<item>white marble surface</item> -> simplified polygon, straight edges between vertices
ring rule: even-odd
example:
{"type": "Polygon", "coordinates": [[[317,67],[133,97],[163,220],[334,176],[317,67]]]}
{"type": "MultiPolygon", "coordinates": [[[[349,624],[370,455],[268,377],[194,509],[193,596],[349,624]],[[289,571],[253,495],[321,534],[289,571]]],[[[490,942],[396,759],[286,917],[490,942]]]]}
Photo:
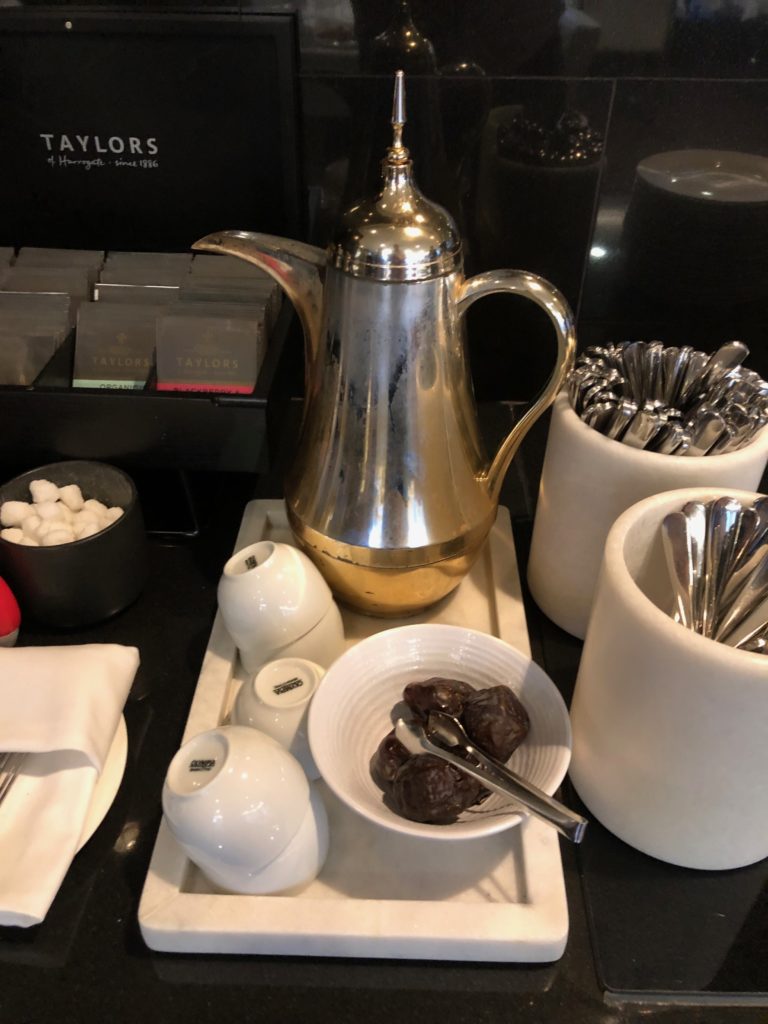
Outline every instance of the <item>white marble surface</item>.
{"type": "MultiPolygon", "coordinates": [[[[331,823],[330,855],[320,876],[302,891],[278,896],[240,896],[219,892],[187,859],[162,821],[139,908],[140,931],[150,948],[163,951],[403,958],[511,962],[545,962],[557,959],[564,950],[568,932],[568,915],[557,833],[530,818],[521,827],[484,839],[451,844],[402,836],[365,821],[336,800],[319,782],[331,823]]],[[[502,508],[483,555],[459,588],[418,620],[463,625],[493,633],[530,655],[517,563],[508,512],[502,508]]],[[[183,740],[226,720],[240,682],[235,648],[217,615],[188,719],[183,740]]],[[[253,501],[246,508],[235,551],[257,539],[291,540],[281,501],[253,501]]],[[[349,645],[374,632],[416,620],[379,620],[345,611],[345,632],[349,645]]]]}

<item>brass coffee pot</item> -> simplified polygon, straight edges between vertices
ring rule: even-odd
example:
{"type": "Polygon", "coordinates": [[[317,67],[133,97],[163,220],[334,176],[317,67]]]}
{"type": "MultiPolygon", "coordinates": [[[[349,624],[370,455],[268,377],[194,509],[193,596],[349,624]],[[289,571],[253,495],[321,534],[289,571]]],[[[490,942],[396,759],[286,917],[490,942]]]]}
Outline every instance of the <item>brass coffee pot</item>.
{"type": "Polygon", "coordinates": [[[494,521],[503,477],[524,435],[555,398],[573,361],[576,334],[567,301],[549,282],[521,270],[497,270],[464,279],[461,241],[449,213],[423,196],[412,178],[412,163],[401,139],[405,118],[403,72],[396,73],[393,115],[394,138],[383,162],[383,190],[375,198],[358,202],[344,214],[328,250],[278,237],[242,231],[222,231],[198,240],[193,249],[237,256],[265,270],[280,284],[300,316],[306,343],[305,405],[297,453],[285,481],[286,512],[298,543],[316,563],[339,600],[371,615],[400,616],[417,612],[444,597],[460,583],[480,551],[494,521]],[[465,348],[463,313],[480,297],[500,291],[526,296],[543,308],[554,326],[558,344],[556,364],[546,387],[489,460],[481,443],[465,348]]]}

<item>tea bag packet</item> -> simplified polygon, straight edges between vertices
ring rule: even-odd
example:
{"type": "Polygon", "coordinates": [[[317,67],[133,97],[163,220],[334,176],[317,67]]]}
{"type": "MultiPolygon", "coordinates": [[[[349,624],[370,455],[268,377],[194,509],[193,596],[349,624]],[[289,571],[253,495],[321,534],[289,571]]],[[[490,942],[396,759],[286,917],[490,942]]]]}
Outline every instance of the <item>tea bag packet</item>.
{"type": "Polygon", "coordinates": [[[271,331],[279,311],[282,291],[276,283],[266,276],[258,279],[217,277],[190,276],[181,284],[180,299],[198,302],[206,302],[255,303],[264,304],[267,330],[271,331]]]}
{"type": "Polygon", "coordinates": [[[28,386],[33,383],[51,359],[62,339],[53,333],[24,333],[23,328],[10,329],[0,325],[0,385],[28,386]]]}
{"type": "Polygon", "coordinates": [[[265,352],[263,320],[229,317],[222,315],[177,314],[164,314],[158,321],[156,352],[158,390],[198,391],[249,394],[253,391],[265,352]]]}
{"type": "Polygon", "coordinates": [[[102,282],[97,282],[94,287],[94,301],[113,304],[137,304],[166,305],[177,301],[179,294],[179,287],[175,285],[168,285],[114,284],[102,282]]]}
{"type": "Polygon", "coordinates": [[[276,285],[268,278],[228,277],[223,275],[217,276],[189,275],[182,283],[182,292],[185,297],[233,301],[252,301],[254,296],[268,296],[276,285]]]}
{"type": "Polygon", "coordinates": [[[99,283],[125,285],[152,285],[179,286],[188,273],[185,266],[152,261],[148,262],[137,261],[133,263],[122,263],[115,265],[109,262],[103,267],[99,279],[99,283]]]}
{"type": "Polygon", "coordinates": [[[51,317],[46,320],[25,316],[10,316],[0,319],[0,384],[31,385],[45,368],[56,350],[71,332],[69,321],[51,317]]]}
{"type": "Polygon", "coordinates": [[[69,295],[62,293],[9,292],[0,291],[0,325],[7,324],[16,316],[30,321],[33,326],[38,322],[44,325],[68,326],[73,323],[73,314],[69,295]]]}
{"type": "Polygon", "coordinates": [[[18,251],[17,262],[27,265],[50,266],[55,265],[86,266],[98,265],[104,262],[105,256],[104,250],[59,248],[24,246],[18,251]]]}
{"type": "Polygon", "coordinates": [[[33,383],[71,331],[70,297],[63,294],[0,292],[0,383],[7,385],[28,385],[33,383]]]}
{"type": "Polygon", "coordinates": [[[95,280],[106,256],[102,250],[91,250],[52,248],[22,247],[16,259],[16,265],[26,267],[55,268],[83,268],[89,271],[89,276],[95,280]]]}
{"type": "Polygon", "coordinates": [[[6,291],[64,293],[76,298],[88,298],[89,292],[88,269],[79,267],[52,267],[26,266],[16,263],[5,271],[0,287],[6,291]]]}
{"type": "Polygon", "coordinates": [[[188,274],[192,259],[192,253],[132,252],[113,251],[107,254],[101,279],[108,283],[165,284],[177,284],[188,274]]]}
{"type": "Polygon", "coordinates": [[[15,264],[4,272],[0,281],[0,290],[18,292],[45,293],[58,293],[68,295],[71,300],[72,307],[76,308],[80,302],[89,298],[91,293],[91,284],[88,270],[84,268],[61,267],[57,268],[21,266],[15,264]]]}
{"type": "Polygon", "coordinates": [[[95,302],[83,304],[78,312],[72,387],[139,389],[145,386],[153,366],[157,318],[163,311],[163,306],[95,302]]]}
{"type": "Polygon", "coordinates": [[[112,268],[118,268],[140,264],[164,267],[174,267],[183,268],[186,273],[192,261],[192,254],[188,252],[160,252],[111,250],[107,253],[105,263],[112,268]]]}
{"type": "Polygon", "coordinates": [[[264,335],[264,344],[268,343],[267,305],[262,301],[255,301],[250,303],[240,302],[214,301],[196,301],[180,299],[176,306],[166,311],[170,314],[176,314],[205,319],[219,319],[244,321],[250,324],[254,332],[261,331],[264,335]]]}
{"type": "Polygon", "coordinates": [[[190,274],[195,277],[213,277],[242,278],[256,280],[271,280],[266,272],[246,261],[235,257],[210,254],[195,254],[190,267],[190,274]]]}

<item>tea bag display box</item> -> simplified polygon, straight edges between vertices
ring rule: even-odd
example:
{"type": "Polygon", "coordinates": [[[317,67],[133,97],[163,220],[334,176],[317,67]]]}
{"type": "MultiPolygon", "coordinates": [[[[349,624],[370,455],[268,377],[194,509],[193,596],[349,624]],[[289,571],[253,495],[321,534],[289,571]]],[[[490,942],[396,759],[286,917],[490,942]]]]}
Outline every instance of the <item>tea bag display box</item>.
{"type": "MultiPolygon", "coordinates": [[[[21,249],[79,249],[104,254],[110,272],[128,264],[130,253],[178,253],[188,262],[192,242],[221,225],[245,223],[276,235],[293,236],[304,234],[299,170],[297,28],[295,15],[205,12],[137,12],[129,20],[95,8],[71,10],[27,6],[3,9],[0,19],[0,65],[4,70],[3,117],[0,121],[0,188],[15,198],[2,217],[0,271],[12,268],[21,249]],[[216,75],[200,74],[205,67],[216,67],[216,75]]],[[[139,464],[188,469],[251,471],[266,466],[267,401],[292,316],[283,309],[273,330],[262,368],[246,394],[161,392],[149,388],[71,388],[75,346],[64,343],[51,361],[69,360],[68,372],[51,383],[48,367],[32,386],[2,389],[9,429],[0,439],[0,455],[12,459],[23,445],[31,460],[46,461],[55,453],[107,460],[121,456],[139,464]],[[135,450],[125,451],[125,437],[135,438],[135,450]]],[[[177,301],[166,292],[146,296],[150,286],[102,284],[96,302],[158,305],[177,301]]],[[[220,265],[202,261],[193,271],[204,279],[221,271],[220,265]]],[[[40,266],[32,252],[22,263],[29,270],[40,266]]]]}

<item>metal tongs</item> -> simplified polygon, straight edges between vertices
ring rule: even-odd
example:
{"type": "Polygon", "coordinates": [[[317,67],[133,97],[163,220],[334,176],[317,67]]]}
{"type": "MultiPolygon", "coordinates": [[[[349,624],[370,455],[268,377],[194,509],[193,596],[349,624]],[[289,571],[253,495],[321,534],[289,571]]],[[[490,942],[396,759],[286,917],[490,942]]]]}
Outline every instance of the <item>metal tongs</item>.
{"type": "Polygon", "coordinates": [[[559,833],[575,843],[581,843],[588,820],[575,813],[473,745],[460,722],[443,712],[430,712],[426,729],[419,721],[398,718],[395,724],[395,736],[412,754],[429,753],[446,761],[480,782],[488,789],[514,799],[522,809],[557,829],[559,833]]]}

